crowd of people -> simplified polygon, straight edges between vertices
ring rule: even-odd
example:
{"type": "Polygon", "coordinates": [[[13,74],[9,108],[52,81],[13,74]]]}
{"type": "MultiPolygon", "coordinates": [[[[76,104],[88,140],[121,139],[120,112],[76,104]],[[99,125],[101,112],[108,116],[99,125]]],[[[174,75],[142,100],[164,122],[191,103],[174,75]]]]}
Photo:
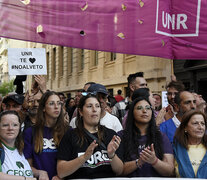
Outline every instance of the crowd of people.
{"type": "Polygon", "coordinates": [[[93,82],[89,82],[84,85],[83,89],[76,92],[74,97],[66,97],[64,93],[47,90],[44,77],[39,75],[34,76],[35,82],[30,91],[20,94],[13,93],[2,97],[0,119],[0,180],[35,180],[88,179],[116,177],[166,177],[197,178],[207,178],[207,132],[206,103],[202,96],[195,92],[191,92],[186,90],[182,82],[178,81],[174,78],[166,86],[168,105],[167,107],[162,107],[162,98],[160,94],[153,94],[148,87],[143,72],[137,72],[128,76],[128,95],[124,98],[121,90],[117,90],[117,95],[113,97],[107,90],[104,85],[93,82]]]}

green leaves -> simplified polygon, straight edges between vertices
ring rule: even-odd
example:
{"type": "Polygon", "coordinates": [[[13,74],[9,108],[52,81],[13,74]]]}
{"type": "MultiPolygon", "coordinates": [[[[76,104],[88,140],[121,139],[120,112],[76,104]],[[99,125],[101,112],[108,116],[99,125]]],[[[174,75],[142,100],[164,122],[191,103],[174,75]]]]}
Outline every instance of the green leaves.
{"type": "Polygon", "coordinates": [[[3,97],[4,96],[10,92],[14,92],[15,88],[14,84],[13,86],[13,81],[15,80],[12,80],[8,82],[3,82],[0,86],[0,95],[1,93],[3,97]]]}

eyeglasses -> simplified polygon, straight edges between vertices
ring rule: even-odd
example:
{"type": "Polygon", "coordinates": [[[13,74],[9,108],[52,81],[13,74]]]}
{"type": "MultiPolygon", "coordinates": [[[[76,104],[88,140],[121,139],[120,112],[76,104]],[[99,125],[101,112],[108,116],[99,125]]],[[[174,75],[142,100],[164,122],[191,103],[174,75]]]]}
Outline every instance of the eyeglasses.
{"type": "Polygon", "coordinates": [[[57,102],[51,101],[47,103],[48,105],[52,107],[53,106],[62,106],[62,102],[60,101],[57,102]]]}
{"type": "Polygon", "coordinates": [[[136,109],[141,111],[142,110],[146,110],[147,111],[152,110],[152,107],[149,105],[144,106],[146,107],[141,106],[137,106],[136,109]]]}

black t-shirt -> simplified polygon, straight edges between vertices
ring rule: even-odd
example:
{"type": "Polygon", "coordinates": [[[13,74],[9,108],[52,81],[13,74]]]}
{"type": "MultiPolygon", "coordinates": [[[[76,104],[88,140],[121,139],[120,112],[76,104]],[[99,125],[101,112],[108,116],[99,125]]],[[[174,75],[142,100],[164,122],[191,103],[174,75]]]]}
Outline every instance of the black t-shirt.
{"type": "MultiPolygon", "coordinates": [[[[70,179],[83,178],[91,179],[92,178],[100,178],[115,177],[115,173],[112,170],[110,162],[111,162],[108,157],[107,150],[100,146],[97,146],[94,151],[93,154],[90,159],[85,162],[82,167],[81,167],[75,172],[69,176],[65,177],[66,180],[70,179]]],[[[59,146],[58,150],[58,154],[57,159],[62,160],[69,161],[74,159],[85,153],[85,152],[88,147],[93,141],[94,140],[85,133],[85,136],[87,140],[88,141],[84,141],[84,143],[80,148],[80,144],[76,143],[78,142],[78,137],[76,132],[75,129],[71,129],[66,132],[66,133],[62,139],[59,146]]],[[[111,140],[114,135],[117,135],[115,131],[112,130],[105,127],[104,128],[104,141],[103,143],[107,146],[111,140]]],[[[117,156],[122,160],[123,151],[122,153],[121,151],[122,148],[119,147],[116,152],[117,156]]],[[[93,134],[93,135],[97,137],[97,133],[93,134]]]]}

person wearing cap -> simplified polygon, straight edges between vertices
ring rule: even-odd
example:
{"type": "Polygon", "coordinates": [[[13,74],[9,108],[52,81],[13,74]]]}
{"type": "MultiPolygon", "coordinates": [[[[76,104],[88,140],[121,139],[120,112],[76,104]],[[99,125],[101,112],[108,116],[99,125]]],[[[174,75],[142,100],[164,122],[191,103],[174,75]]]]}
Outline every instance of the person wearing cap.
{"type": "MultiPolygon", "coordinates": [[[[100,124],[103,125],[108,128],[112,129],[117,132],[123,129],[121,124],[118,118],[112,115],[105,110],[107,107],[107,100],[108,92],[105,87],[101,84],[93,84],[88,88],[87,92],[83,92],[82,95],[85,96],[90,93],[96,95],[99,100],[101,103],[102,114],[101,117],[100,124]]],[[[74,128],[76,127],[76,123],[75,125],[76,118],[73,118],[70,123],[70,126],[74,128]]]]}
{"type": "Polygon", "coordinates": [[[24,100],[24,96],[19,94],[11,94],[13,95],[9,95],[4,98],[2,103],[6,104],[5,105],[5,110],[13,110],[17,112],[20,112],[22,109],[22,105],[24,100]]]}

